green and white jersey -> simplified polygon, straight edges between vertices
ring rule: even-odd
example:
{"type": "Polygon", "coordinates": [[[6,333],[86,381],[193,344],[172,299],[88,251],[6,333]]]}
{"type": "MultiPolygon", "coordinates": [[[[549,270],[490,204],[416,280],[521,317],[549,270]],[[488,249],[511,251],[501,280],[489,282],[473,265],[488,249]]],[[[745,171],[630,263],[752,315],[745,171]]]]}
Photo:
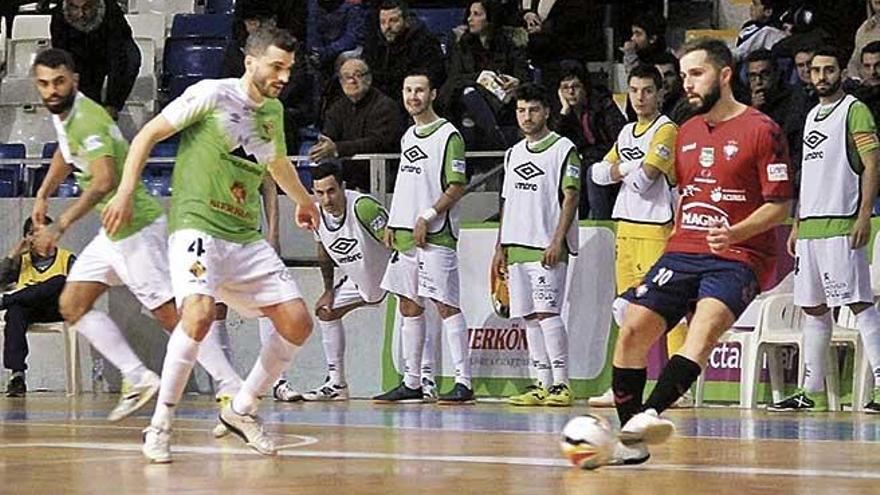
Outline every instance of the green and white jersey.
{"type": "MultiPolygon", "coordinates": [[[[412,232],[421,213],[434,206],[450,183],[467,184],[464,141],[456,128],[444,119],[439,119],[425,126],[411,126],[401,139],[401,157],[391,207],[389,225],[395,232],[394,246],[397,251],[408,251],[414,247],[412,232]]],[[[460,204],[456,204],[428,224],[427,243],[455,249],[457,244],[460,204]]]]}
{"type": "Polygon", "coordinates": [[[316,231],[316,240],[321,243],[332,260],[355,284],[366,302],[378,302],[384,297],[385,292],[380,286],[390,255],[390,250],[386,248],[383,242],[384,234],[388,219],[388,214],[382,205],[372,196],[345,190],[346,208],[341,218],[334,217],[319,207],[321,218],[320,225],[316,231]]]}
{"type": "Polygon", "coordinates": [[[286,159],[287,152],[284,138],[283,106],[276,98],[266,98],[261,105],[254,102],[248,96],[240,79],[223,79],[219,80],[204,80],[190,87],[162,111],[162,115],[178,130],[182,132],[174,169],[172,202],[169,228],[171,232],[183,229],[194,229],[224,240],[243,244],[257,241],[263,238],[260,232],[261,210],[259,188],[268,164],[277,159],[286,159]]]}
{"type": "MultiPolygon", "coordinates": [[[[113,159],[115,178],[117,186],[122,176],[129,145],[116,124],[103,107],[81,93],[77,93],[73,106],[65,119],[61,120],[58,115],[52,115],[52,121],[56,131],[59,149],[65,161],[76,168],[75,176],[80,186],[84,190],[88,188],[92,180],[91,163],[102,157],[109,157],[113,159]]],[[[133,235],[154,221],[163,214],[162,206],[147,193],[140,181],[135,189],[132,219],[113,236],[109,236],[111,240],[117,241],[133,235]]],[[[117,190],[114,186],[113,191],[105,196],[96,206],[96,211],[101,212],[117,190]]]]}
{"type": "Polygon", "coordinates": [[[850,95],[846,95],[832,105],[817,105],[807,115],[804,130],[804,148],[801,166],[801,179],[798,212],[799,219],[798,238],[803,239],[829,238],[849,234],[856,218],[861,200],[861,174],[864,168],[857,150],[853,135],[860,134],[875,134],[876,127],[870,111],[865,104],[850,95]]]}
{"type": "MultiPolygon", "coordinates": [[[[501,228],[501,245],[508,249],[508,263],[541,261],[544,249],[550,246],[561,216],[564,189],[580,190],[581,161],[575,146],[570,140],[552,131],[547,136],[533,144],[524,139],[506,151],[504,167],[505,173],[502,196],[505,200],[501,228]]],[[[566,235],[566,250],[575,255],[578,244],[578,222],[573,221],[566,235]]]]}

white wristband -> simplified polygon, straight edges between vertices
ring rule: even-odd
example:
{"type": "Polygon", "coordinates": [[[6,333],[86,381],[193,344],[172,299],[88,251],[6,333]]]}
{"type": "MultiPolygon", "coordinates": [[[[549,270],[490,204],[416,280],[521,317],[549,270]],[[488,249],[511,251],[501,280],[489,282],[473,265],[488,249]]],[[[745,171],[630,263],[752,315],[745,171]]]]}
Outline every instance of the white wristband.
{"type": "Polygon", "coordinates": [[[624,161],[619,163],[618,170],[621,176],[626,176],[635,170],[641,167],[641,161],[624,161]]]}
{"type": "Polygon", "coordinates": [[[425,221],[429,223],[438,217],[438,213],[435,208],[432,207],[421,213],[420,218],[424,219],[425,221]]]}

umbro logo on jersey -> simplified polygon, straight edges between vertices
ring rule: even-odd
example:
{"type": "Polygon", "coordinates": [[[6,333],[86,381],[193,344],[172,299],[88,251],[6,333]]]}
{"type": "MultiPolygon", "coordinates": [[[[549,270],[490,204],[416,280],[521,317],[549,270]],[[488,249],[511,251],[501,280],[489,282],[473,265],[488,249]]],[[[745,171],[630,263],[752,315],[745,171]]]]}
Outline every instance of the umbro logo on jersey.
{"type": "Polygon", "coordinates": [[[423,160],[427,158],[427,154],[416,145],[414,145],[403,152],[402,154],[405,159],[411,163],[416,161],[423,160]]]}
{"type": "Polygon", "coordinates": [[[527,181],[529,181],[541,175],[544,175],[544,173],[541,169],[531,162],[527,162],[514,168],[513,171],[522,178],[527,181]]]}
{"type": "Polygon", "coordinates": [[[342,255],[346,255],[352,251],[357,245],[358,241],[356,239],[340,238],[332,243],[329,247],[330,250],[337,254],[342,255]]]}
{"type": "Polygon", "coordinates": [[[807,147],[811,149],[815,149],[825,141],[828,139],[828,136],[816,130],[812,130],[809,134],[804,137],[804,143],[807,147]]]}
{"type": "Polygon", "coordinates": [[[634,148],[623,148],[618,150],[621,157],[626,161],[632,161],[641,160],[645,157],[645,153],[641,149],[633,147],[634,148]]]}

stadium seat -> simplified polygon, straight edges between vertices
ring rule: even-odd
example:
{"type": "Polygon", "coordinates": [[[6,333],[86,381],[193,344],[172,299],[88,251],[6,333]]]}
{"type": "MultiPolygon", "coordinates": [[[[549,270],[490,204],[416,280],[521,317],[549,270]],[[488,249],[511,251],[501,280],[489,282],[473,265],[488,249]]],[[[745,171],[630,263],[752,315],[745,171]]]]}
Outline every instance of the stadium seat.
{"type": "Polygon", "coordinates": [[[161,67],[161,59],[164,47],[165,31],[164,15],[152,13],[134,14],[125,15],[132,30],[133,37],[141,51],[142,57],[141,69],[139,75],[154,75],[157,69],[161,67]]]}
{"type": "MultiPolygon", "coordinates": [[[[0,197],[17,197],[21,195],[23,169],[24,165],[21,163],[4,163],[0,165],[0,197]]],[[[20,143],[9,143],[5,144],[0,144],[0,159],[23,159],[26,155],[26,149],[24,145],[20,143]]]]}
{"type": "Polygon", "coordinates": [[[5,19],[0,19],[0,70],[5,70],[4,66],[6,62],[6,46],[7,42],[6,37],[6,24],[5,19]]]}
{"type": "Polygon", "coordinates": [[[167,90],[169,101],[179,97],[188,87],[205,78],[207,76],[197,75],[190,76],[186,75],[181,76],[170,76],[167,90]]]}
{"type": "Polygon", "coordinates": [[[228,14],[178,14],[174,16],[170,35],[173,38],[219,38],[226,39],[232,36],[233,16],[228,14]]]}
{"type": "Polygon", "coordinates": [[[44,142],[55,140],[55,131],[48,111],[43,105],[29,104],[0,104],[0,142],[10,142],[23,143],[27,149],[27,156],[39,156],[44,142]]]}
{"type": "Polygon", "coordinates": [[[211,14],[229,14],[233,13],[234,9],[234,0],[206,0],[205,8],[205,12],[211,14]]]}
{"type": "Polygon", "coordinates": [[[184,13],[191,13],[195,12],[196,0],[129,0],[129,14],[140,14],[149,13],[158,14],[163,16],[166,29],[170,29],[175,14],[184,13]]]}
{"type": "Polygon", "coordinates": [[[445,54],[448,50],[448,47],[453,43],[454,39],[452,32],[453,28],[466,23],[465,20],[465,12],[463,8],[415,8],[410,11],[420,19],[439,40],[445,54]]]}
{"type": "Polygon", "coordinates": [[[223,56],[225,49],[225,41],[215,38],[169,38],[166,43],[164,62],[164,73],[169,76],[192,76],[199,75],[205,77],[219,77],[222,68],[223,56]]]}
{"type": "Polygon", "coordinates": [[[7,70],[7,76],[27,77],[30,73],[30,69],[37,52],[51,46],[51,38],[49,27],[51,16],[45,15],[23,15],[15,17],[12,30],[12,36],[9,42],[7,70]]]}

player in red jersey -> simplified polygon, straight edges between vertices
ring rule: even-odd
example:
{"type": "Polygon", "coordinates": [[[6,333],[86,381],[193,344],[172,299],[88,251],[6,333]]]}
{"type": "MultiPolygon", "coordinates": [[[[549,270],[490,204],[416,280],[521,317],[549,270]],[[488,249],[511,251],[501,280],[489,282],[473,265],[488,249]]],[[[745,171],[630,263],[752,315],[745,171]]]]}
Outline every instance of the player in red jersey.
{"type": "Polygon", "coordinates": [[[761,277],[773,263],[775,255],[773,228],[786,218],[791,209],[792,188],[786,140],[779,127],[766,115],[735,100],[732,94],[733,63],[731,53],[722,41],[703,39],[684,45],[681,66],[688,100],[699,114],[682,125],[676,143],[676,169],[680,198],[674,232],[663,255],[650,270],[641,284],[621,296],[628,302],[613,359],[612,387],[622,428],[613,463],[630,464],[645,462],[649,457],[647,445],[664,442],[674,431],[673,423],[658,416],[693,385],[722,333],[726,332],[759,291],[761,277]],[[686,315],[691,315],[686,343],[666,364],[650,397],[643,403],[648,351],[654,342],[686,315]]]}

